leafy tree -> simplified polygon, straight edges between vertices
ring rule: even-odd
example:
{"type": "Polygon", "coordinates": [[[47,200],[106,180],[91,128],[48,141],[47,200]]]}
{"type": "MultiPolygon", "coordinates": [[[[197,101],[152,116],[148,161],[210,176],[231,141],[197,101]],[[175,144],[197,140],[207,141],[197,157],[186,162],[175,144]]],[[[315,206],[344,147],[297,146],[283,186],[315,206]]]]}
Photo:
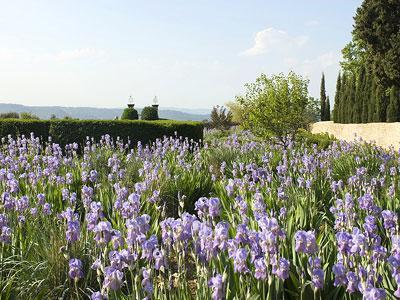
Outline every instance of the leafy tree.
{"type": "Polygon", "coordinates": [[[41,119],[36,115],[32,113],[28,112],[21,112],[20,114],[20,118],[23,119],[39,120],[41,119]]]}
{"type": "Polygon", "coordinates": [[[335,122],[339,123],[340,121],[340,114],[339,112],[340,108],[340,103],[341,97],[340,99],[341,85],[341,74],[339,73],[337,78],[336,89],[335,97],[334,101],[333,120],[335,122]]]}
{"type": "Polygon", "coordinates": [[[398,88],[400,84],[400,1],[398,0],[364,0],[361,6],[357,10],[355,18],[355,23],[353,33],[353,40],[359,41],[360,45],[364,48],[366,59],[372,64],[374,72],[381,87],[385,90],[395,84],[398,88]]]}
{"type": "Polygon", "coordinates": [[[18,113],[16,112],[7,112],[5,113],[0,113],[0,119],[7,119],[11,118],[18,119],[20,117],[18,113]]]}
{"type": "Polygon", "coordinates": [[[330,101],[329,97],[328,95],[326,99],[325,112],[325,119],[326,121],[330,121],[331,120],[331,116],[330,101]]]}
{"type": "Polygon", "coordinates": [[[400,98],[399,89],[395,86],[393,86],[390,91],[390,96],[389,105],[387,111],[387,122],[396,122],[400,121],[400,101],[399,96],[400,98]]]}
{"type": "Polygon", "coordinates": [[[227,129],[232,126],[232,115],[230,111],[227,112],[225,107],[216,105],[218,106],[214,106],[211,112],[209,126],[211,128],[221,129],[222,130],[227,129]]]}
{"type": "Polygon", "coordinates": [[[319,99],[313,97],[309,97],[309,100],[306,109],[306,123],[309,124],[311,124],[320,121],[320,111],[321,111],[320,107],[320,103],[319,99]]]}
{"type": "Polygon", "coordinates": [[[121,117],[122,120],[137,120],[138,118],[138,114],[137,110],[131,107],[129,107],[124,109],[122,114],[121,117]]]}
{"type": "Polygon", "coordinates": [[[57,119],[57,116],[55,114],[51,114],[50,119],[52,120],[57,119]]]}
{"type": "Polygon", "coordinates": [[[269,77],[263,73],[254,83],[245,84],[246,91],[243,96],[238,96],[237,100],[244,109],[243,127],[250,130],[255,134],[262,137],[277,136],[284,145],[287,136],[293,136],[298,129],[307,127],[309,121],[308,116],[308,107],[310,103],[310,98],[308,94],[308,80],[305,79],[291,71],[286,77],[284,74],[273,75],[269,77]]]}
{"type": "Polygon", "coordinates": [[[326,98],[325,81],[325,77],[323,72],[322,75],[320,87],[320,97],[321,115],[321,121],[326,121],[326,98]]]}
{"type": "Polygon", "coordinates": [[[349,42],[342,50],[342,55],[343,59],[340,64],[344,72],[353,74],[354,75],[358,74],[361,67],[365,65],[366,59],[366,55],[364,47],[361,44],[361,40],[356,40],[353,36],[353,41],[349,42]]]}
{"type": "Polygon", "coordinates": [[[232,116],[232,123],[237,124],[242,124],[243,120],[243,116],[244,112],[243,107],[236,101],[231,101],[227,103],[226,104],[226,105],[230,112],[232,116]]]}
{"type": "Polygon", "coordinates": [[[158,109],[154,107],[150,106],[147,106],[142,109],[141,115],[141,119],[144,120],[157,120],[159,119],[158,114],[158,109]]]}

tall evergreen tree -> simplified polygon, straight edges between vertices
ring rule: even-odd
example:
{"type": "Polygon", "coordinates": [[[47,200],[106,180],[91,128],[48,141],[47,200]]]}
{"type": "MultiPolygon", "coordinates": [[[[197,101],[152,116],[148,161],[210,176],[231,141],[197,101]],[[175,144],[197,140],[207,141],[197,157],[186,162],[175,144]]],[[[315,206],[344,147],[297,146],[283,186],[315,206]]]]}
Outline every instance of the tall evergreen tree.
{"type": "Polygon", "coordinates": [[[347,94],[346,98],[347,107],[345,119],[346,119],[346,123],[352,123],[353,121],[353,117],[355,113],[355,95],[356,79],[354,75],[351,75],[349,79],[349,83],[347,87],[347,94]]]}
{"type": "Polygon", "coordinates": [[[368,123],[368,113],[370,98],[369,92],[370,88],[370,76],[366,70],[365,74],[364,81],[361,93],[363,98],[361,112],[361,122],[364,123],[368,123]]]}
{"type": "Polygon", "coordinates": [[[376,82],[373,75],[371,74],[370,73],[369,82],[369,88],[368,93],[369,97],[368,116],[368,122],[374,122],[375,120],[376,99],[376,82]]]}
{"type": "Polygon", "coordinates": [[[399,106],[400,102],[399,95],[399,91],[397,87],[396,86],[392,86],[390,90],[390,94],[389,103],[387,111],[387,116],[386,121],[389,122],[396,122],[400,121],[400,115],[399,106]]]}
{"type": "Polygon", "coordinates": [[[325,117],[326,121],[330,121],[331,119],[330,101],[329,96],[327,96],[326,100],[325,111],[326,109],[325,117]]]}
{"type": "Polygon", "coordinates": [[[320,97],[321,115],[321,121],[326,121],[326,98],[325,81],[325,77],[323,72],[322,75],[320,89],[320,97]]]}
{"type": "Polygon", "coordinates": [[[375,73],[377,82],[381,85],[385,91],[389,89],[394,85],[400,88],[400,36],[399,32],[400,24],[400,4],[399,0],[365,0],[357,10],[356,16],[354,18],[355,21],[353,33],[353,40],[362,45],[364,55],[369,63],[371,63],[375,73]]]}
{"type": "Polygon", "coordinates": [[[347,108],[347,93],[346,95],[348,82],[348,77],[345,72],[342,77],[341,83],[340,96],[339,115],[340,123],[345,123],[346,119],[345,119],[347,108]]]}
{"type": "Polygon", "coordinates": [[[379,84],[377,84],[375,94],[375,107],[374,118],[374,122],[381,122],[386,120],[386,108],[384,105],[384,94],[383,87],[379,84]]]}
{"type": "Polygon", "coordinates": [[[364,64],[360,69],[358,73],[357,79],[355,96],[354,111],[352,121],[354,123],[361,123],[362,121],[362,113],[364,98],[363,92],[365,83],[365,80],[366,72],[364,64]]]}
{"type": "Polygon", "coordinates": [[[336,89],[335,97],[334,101],[333,118],[333,120],[334,122],[339,123],[339,112],[340,100],[341,82],[341,76],[340,71],[337,78],[336,89]]]}

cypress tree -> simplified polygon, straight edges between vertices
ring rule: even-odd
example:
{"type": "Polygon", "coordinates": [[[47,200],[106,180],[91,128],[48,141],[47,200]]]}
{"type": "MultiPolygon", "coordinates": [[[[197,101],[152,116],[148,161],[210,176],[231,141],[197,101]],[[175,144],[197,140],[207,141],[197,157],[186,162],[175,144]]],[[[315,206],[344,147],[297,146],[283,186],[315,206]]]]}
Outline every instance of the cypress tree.
{"type": "Polygon", "coordinates": [[[369,90],[369,83],[370,85],[369,77],[370,77],[366,72],[364,79],[362,91],[361,90],[363,100],[362,101],[361,121],[363,123],[368,123],[368,111],[370,99],[369,90]]]}
{"type": "Polygon", "coordinates": [[[356,95],[357,79],[356,75],[353,75],[352,78],[350,94],[350,107],[351,115],[349,115],[349,123],[357,123],[356,120],[357,120],[358,108],[356,101],[356,95]]]}
{"type": "MultiPolygon", "coordinates": [[[[374,118],[374,122],[381,122],[382,120],[382,114],[383,110],[382,106],[383,102],[383,90],[381,85],[379,84],[377,84],[375,92],[375,107],[374,118]]],[[[386,119],[386,116],[385,117],[386,119]]]]}
{"type": "Polygon", "coordinates": [[[340,71],[337,78],[336,89],[335,97],[334,101],[333,118],[333,120],[334,122],[339,123],[339,112],[340,100],[341,82],[341,76],[340,71]]]}
{"type": "Polygon", "coordinates": [[[325,118],[326,116],[326,121],[330,121],[331,119],[330,103],[330,100],[328,95],[326,99],[326,103],[325,107],[326,111],[325,118]]]}
{"type": "Polygon", "coordinates": [[[349,83],[347,88],[346,105],[347,103],[346,111],[346,115],[345,117],[346,123],[352,123],[353,121],[353,116],[355,112],[354,108],[355,100],[355,94],[356,80],[354,75],[352,75],[349,79],[349,83]]]}
{"type": "Polygon", "coordinates": [[[400,121],[399,118],[399,100],[400,102],[399,96],[398,89],[396,86],[392,86],[392,88],[390,90],[390,95],[389,104],[387,110],[387,116],[386,121],[389,122],[395,122],[400,121]]]}
{"type": "Polygon", "coordinates": [[[348,78],[345,72],[342,77],[341,84],[340,96],[339,117],[339,122],[341,123],[345,123],[346,109],[347,109],[346,102],[346,94],[348,82],[348,78]]]}
{"type": "Polygon", "coordinates": [[[370,87],[368,91],[369,97],[368,117],[368,122],[374,122],[375,120],[376,97],[376,92],[375,94],[376,88],[376,82],[374,77],[371,73],[369,83],[370,83],[370,87]]]}
{"type": "Polygon", "coordinates": [[[381,84],[380,86],[379,95],[380,95],[379,114],[379,122],[386,122],[388,105],[389,105],[389,97],[387,97],[385,89],[381,84]]]}
{"type": "Polygon", "coordinates": [[[358,73],[358,76],[356,86],[355,99],[353,116],[352,121],[354,123],[361,123],[362,121],[362,112],[364,99],[363,92],[365,81],[365,73],[366,71],[364,65],[363,65],[358,73]]]}
{"type": "Polygon", "coordinates": [[[382,85],[382,99],[380,115],[380,121],[382,122],[386,122],[387,115],[387,111],[389,104],[389,98],[387,94],[386,95],[386,90],[382,85]]]}
{"type": "Polygon", "coordinates": [[[326,99],[325,82],[325,77],[323,72],[322,75],[320,89],[320,97],[321,115],[321,121],[326,121],[326,99]]]}

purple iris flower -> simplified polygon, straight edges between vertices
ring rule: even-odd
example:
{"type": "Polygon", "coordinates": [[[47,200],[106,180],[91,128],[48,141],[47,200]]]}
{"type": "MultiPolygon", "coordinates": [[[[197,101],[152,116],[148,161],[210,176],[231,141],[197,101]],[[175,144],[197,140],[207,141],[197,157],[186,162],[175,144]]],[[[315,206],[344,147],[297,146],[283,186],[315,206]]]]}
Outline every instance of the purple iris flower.
{"type": "Polygon", "coordinates": [[[264,258],[259,258],[254,261],[255,270],[254,273],[254,277],[258,280],[265,280],[267,276],[266,271],[266,267],[265,263],[264,258]]]}
{"type": "Polygon", "coordinates": [[[282,280],[286,280],[289,277],[290,263],[288,260],[282,257],[275,263],[273,265],[272,273],[282,280]]]}
{"type": "Polygon", "coordinates": [[[118,290],[120,289],[123,282],[123,273],[119,270],[111,266],[105,268],[104,280],[103,285],[104,288],[114,290],[118,290]]]}
{"type": "Polygon", "coordinates": [[[218,274],[217,274],[209,280],[208,284],[212,291],[212,299],[215,300],[220,300],[224,299],[224,290],[223,279],[222,275],[218,274]]]}
{"type": "Polygon", "coordinates": [[[296,232],[295,237],[295,248],[297,252],[308,254],[314,254],[317,252],[318,248],[316,242],[315,233],[312,231],[303,231],[301,230],[296,232]]]}
{"type": "Polygon", "coordinates": [[[143,278],[141,283],[143,288],[146,293],[151,295],[153,292],[153,286],[151,278],[151,270],[149,269],[143,268],[142,270],[142,274],[143,278]]]}
{"type": "Polygon", "coordinates": [[[249,270],[246,263],[248,254],[248,251],[244,248],[240,248],[236,250],[236,251],[233,258],[234,260],[234,268],[235,272],[242,273],[247,273],[249,270]]]}
{"type": "Polygon", "coordinates": [[[107,296],[102,294],[101,292],[97,291],[98,292],[93,292],[90,298],[92,300],[106,300],[107,298],[107,296]]]}
{"type": "Polygon", "coordinates": [[[69,260],[69,271],[68,273],[70,278],[76,281],[83,277],[83,270],[82,272],[83,265],[81,261],[81,260],[74,258],[69,260]]]}
{"type": "Polygon", "coordinates": [[[347,286],[348,282],[348,280],[346,274],[346,269],[343,264],[339,263],[337,264],[336,264],[332,267],[332,271],[334,274],[335,275],[334,286],[347,286]]]}

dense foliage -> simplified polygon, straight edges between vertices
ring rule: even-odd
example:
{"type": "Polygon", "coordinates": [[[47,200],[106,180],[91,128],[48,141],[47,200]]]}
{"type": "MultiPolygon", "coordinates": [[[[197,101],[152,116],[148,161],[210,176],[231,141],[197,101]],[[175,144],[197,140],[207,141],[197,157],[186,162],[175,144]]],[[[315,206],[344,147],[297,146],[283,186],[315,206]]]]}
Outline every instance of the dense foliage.
{"type": "Polygon", "coordinates": [[[132,107],[133,108],[130,107],[126,108],[125,108],[121,116],[121,119],[124,120],[138,120],[138,114],[137,110],[132,107]]]}
{"type": "Polygon", "coordinates": [[[277,136],[283,142],[287,136],[293,136],[299,128],[306,128],[308,124],[310,115],[309,110],[310,104],[314,104],[308,93],[308,80],[305,79],[291,71],[286,77],[284,74],[273,75],[269,77],[263,74],[253,83],[246,84],[246,91],[244,95],[237,97],[237,101],[243,109],[243,119],[242,126],[246,129],[248,129],[258,136],[266,137],[271,136],[277,136]]]}
{"type": "Polygon", "coordinates": [[[394,85],[400,88],[400,2],[397,0],[365,0],[357,10],[353,34],[355,40],[359,41],[360,46],[364,49],[366,60],[371,66],[375,74],[379,84],[386,89],[394,85]]]}
{"type": "Polygon", "coordinates": [[[42,138],[43,141],[47,141],[50,136],[54,142],[64,145],[74,142],[85,143],[88,137],[92,137],[98,140],[105,134],[109,134],[114,139],[118,138],[123,139],[133,145],[140,141],[144,144],[164,136],[173,136],[176,134],[197,141],[203,139],[203,125],[199,122],[163,121],[132,121],[124,120],[120,121],[102,120],[65,120],[60,119],[48,120],[29,120],[5,119],[0,121],[0,136],[14,135],[21,135],[30,136],[30,132],[35,132],[37,136],[42,138]]]}
{"type": "Polygon", "coordinates": [[[16,112],[7,112],[5,113],[0,113],[0,119],[18,119],[20,117],[18,113],[16,112]]]}
{"type": "Polygon", "coordinates": [[[15,112],[9,112],[5,113],[0,113],[0,119],[18,119],[35,120],[39,120],[40,118],[36,115],[30,112],[23,112],[19,113],[15,112]]]}
{"type": "Polygon", "coordinates": [[[39,120],[40,118],[36,115],[30,112],[22,112],[20,113],[20,117],[21,119],[34,120],[39,120]]]}
{"type": "Polygon", "coordinates": [[[157,120],[159,119],[158,112],[158,108],[156,107],[151,106],[147,106],[143,108],[141,112],[141,119],[144,120],[157,120]]]}
{"type": "Polygon", "coordinates": [[[334,121],[341,123],[393,122],[400,121],[400,42],[400,0],[365,0],[356,12],[353,34],[353,39],[342,51],[344,59],[342,63],[343,73],[339,77],[336,91],[334,113],[334,121]]]}
{"type": "Polygon", "coordinates": [[[359,72],[356,76],[351,73],[344,73],[338,77],[336,89],[335,103],[333,116],[335,122],[342,123],[357,123],[380,122],[400,122],[400,94],[399,90],[396,86],[392,86],[389,90],[385,90],[381,85],[377,83],[373,74],[367,71],[365,67],[361,67],[359,72]]]}
{"type": "Polygon", "coordinates": [[[385,151],[372,145],[354,143],[334,142],[323,150],[290,140],[285,149],[279,143],[255,141],[249,134],[244,133],[212,141],[202,148],[184,139],[166,138],[146,147],[140,144],[133,150],[127,151],[124,143],[105,136],[96,144],[90,140],[84,145],[83,156],[77,155],[79,144],[72,144],[63,149],[52,143],[43,147],[36,138],[3,139],[0,154],[0,184],[2,188],[0,211],[0,287],[4,298],[32,299],[81,298],[104,299],[211,299],[361,299],[381,299],[399,296],[398,282],[400,258],[399,211],[399,154],[393,151],[385,151]]]}
{"type": "Polygon", "coordinates": [[[226,105],[232,117],[232,122],[236,124],[242,124],[243,122],[243,114],[244,116],[243,107],[236,101],[230,101],[226,103],[226,105]]]}
{"type": "Polygon", "coordinates": [[[209,123],[208,121],[207,123],[207,127],[210,128],[216,129],[225,130],[229,128],[233,125],[232,118],[232,114],[229,110],[228,112],[225,107],[221,106],[214,106],[211,112],[210,119],[209,123]]]}

